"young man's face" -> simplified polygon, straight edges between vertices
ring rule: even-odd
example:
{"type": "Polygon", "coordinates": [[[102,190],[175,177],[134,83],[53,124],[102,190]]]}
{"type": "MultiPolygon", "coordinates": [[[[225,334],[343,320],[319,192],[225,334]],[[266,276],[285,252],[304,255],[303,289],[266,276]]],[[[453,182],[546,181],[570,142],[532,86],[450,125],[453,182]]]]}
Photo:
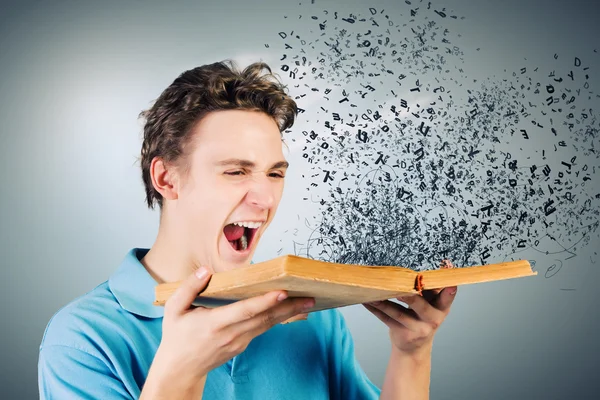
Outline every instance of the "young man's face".
{"type": "Polygon", "coordinates": [[[178,238],[185,244],[194,263],[198,266],[207,266],[218,272],[232,269],[249,264],[261,236],[274,217],[282,195],[287,164],[283,156],[281,134],[275,121],[263,112],[240,110],[227,110],[210,113],[196,126],[192,152],[190,156],[190,171],[175,201],[171,202],[173,206],[171,212],[177,224],[178,238]]]}

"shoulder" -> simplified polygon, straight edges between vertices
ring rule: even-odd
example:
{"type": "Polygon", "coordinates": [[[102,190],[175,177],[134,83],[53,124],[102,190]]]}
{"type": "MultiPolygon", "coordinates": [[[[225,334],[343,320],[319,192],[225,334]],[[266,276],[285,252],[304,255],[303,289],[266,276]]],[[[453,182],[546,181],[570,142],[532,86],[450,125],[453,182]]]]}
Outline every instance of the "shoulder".
{"type": "Polygon", "coordinates": [[[107,286],[109,282],[105,281],[92,290],[67,304],[56,312],[49,321],[44,332],[40,346],[40,351],[47,347],[56,346],[68,347],[86,352],[92,355],[100,351],[97,343],[106,341],[119,323],[120,306],[107,286]]]}
{"type": "Polygon", "coordinates": [[[46,327],[39,349],[38,368],[38,385],[41,399],[69,399],[73,398],[100,399],[131,399],[136,398],[140,387],[130,373],[123,373],[123,365],[119,360],[118,355],[124,355],[123,341],[118,339],[118,325],[127,319],[119,310],[118,304],[105,282],[86,294],[70,302],[53,315],[46,327]]]}

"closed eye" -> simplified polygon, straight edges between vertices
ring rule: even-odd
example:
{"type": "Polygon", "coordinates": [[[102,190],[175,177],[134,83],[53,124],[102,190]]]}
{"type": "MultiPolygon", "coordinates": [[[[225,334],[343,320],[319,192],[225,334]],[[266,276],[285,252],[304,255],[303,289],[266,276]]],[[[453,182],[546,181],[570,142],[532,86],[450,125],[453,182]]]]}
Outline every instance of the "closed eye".
{"type": "Polygon", "coordinates": [[[233,175],[231,176],[241,175],[245,173],[244,171],[239,171],[240,170],[236,171],[233,171],[225,172],[226,175],[233,175]]]}
{"type": "MultiPolygon", "coordinates": [[[[227,175],[234,176],[238,176],[246,174],[246,172],[244,171],[238,170],[236,171],[231,171],[223,172],[227,175]]],[[[279,172],[273,172],[268,174],[270,175],[268,176],[281,179],[285,178],[285,176],[283,173],[279,172]]]]}

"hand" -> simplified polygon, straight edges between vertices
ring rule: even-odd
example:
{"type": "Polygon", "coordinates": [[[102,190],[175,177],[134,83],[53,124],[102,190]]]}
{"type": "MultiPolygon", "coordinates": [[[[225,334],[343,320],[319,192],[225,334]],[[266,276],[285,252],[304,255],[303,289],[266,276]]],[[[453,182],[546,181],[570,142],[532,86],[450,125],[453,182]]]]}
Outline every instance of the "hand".
{"type": "Polygon", "coordinates": [[[397,350],[404,354],[415,354],[422,350],[431,350],[434,334],[445,319],[455,298],[457,287],[448,287],[440,290],[423,290],[423,297],[415,295],[396,298],[407,304],[408,308],[391,301],[385,301],[363,304],[368,310],[376,316],[390,328],[390,339],[397,350]]]}
{"type": "Polygon", "coordinates": [[[314,305],[314,298],[301,298],[287,299],[286,291],[276,291],[212,309],[202,307],[191,308],[192,303],[197,296],[206,286],[211,275],[204,267],[187,278],[165,304],[162,338],[153,363],[160,363],[155,369],[155,374],[181,379],[192,382],[204,377],[207,373],[245,350],[251,340],[277,324],[296,316],[314,305]],[[201,271],[206,272],[202,277],[201,271]]]}

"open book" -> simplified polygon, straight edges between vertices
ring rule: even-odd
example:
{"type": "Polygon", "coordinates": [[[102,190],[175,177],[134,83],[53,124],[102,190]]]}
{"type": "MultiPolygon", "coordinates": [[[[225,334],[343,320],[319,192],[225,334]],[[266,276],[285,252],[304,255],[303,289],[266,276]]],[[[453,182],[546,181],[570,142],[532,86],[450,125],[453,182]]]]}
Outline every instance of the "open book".
{"type": "MultiPolygon", "coordinates": [[[[421,295],[423,290],[434,289],[537,275],[532,269],[528,261],[522,260],[468,267],[430,270],[419,272],[407,268],[392,266],[369,266],[333,263],[290,255],[287,255],[233,270],[213,274],[209,283],[203,292],[199,294],[194,304],[209,307],[213,307],[278,290],[286,290],[289,297],[315,297],[316,304],[306,312],[311,312],[409,295],[421,295]]],[[[158,284],[155,289],[155,305],[163,305],[179,286],[180,282],[158,284]]]]}

